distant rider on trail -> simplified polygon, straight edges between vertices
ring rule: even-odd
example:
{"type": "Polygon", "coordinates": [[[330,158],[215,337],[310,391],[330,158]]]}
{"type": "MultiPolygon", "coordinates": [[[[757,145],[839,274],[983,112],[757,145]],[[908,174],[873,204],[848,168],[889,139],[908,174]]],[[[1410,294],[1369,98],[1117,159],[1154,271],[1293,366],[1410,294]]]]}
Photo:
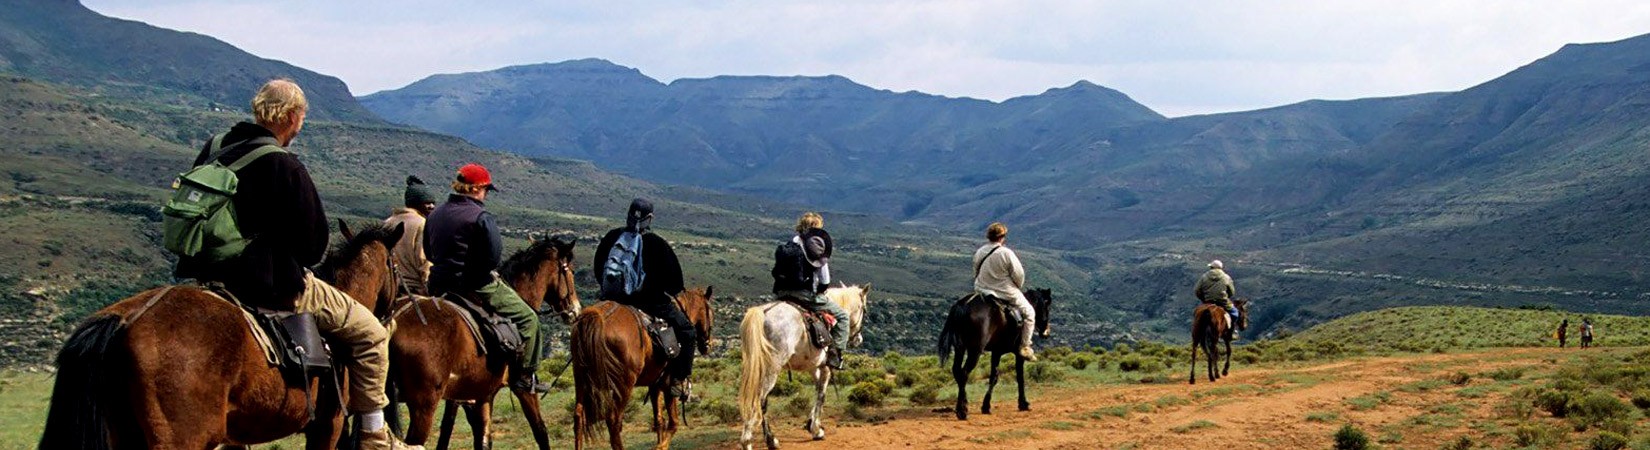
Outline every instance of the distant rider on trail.
{"type": "Polygon", "coordinates": [[[651,201],[636,197],[628,207],[625,226],[611,230],[601,239],[595,252],[594,267],[599,268],[601,298],[634,307],[646,314],[666,321],[674,331],[681,349],[675,360],[668,363],[670,394],[684,401],[690,396],[689,382],[699,337],[695,327],[676,302],[676,296],[686,289],[680,263],[669,243],[650,229],[655,210],[651,201]]]}
{"type": "Polygon", "coordinates": [[[541,358],[542,338],[537,314],[496,272],[502,260],[503,241],[493,215],[485,210],[484,202],[489,192],[498,190],[492,182],[490,172],[480,164],[470,163],[459,168],[448,199],[431,213],[425,224],[424,248],[431,263],[428,284],[430,294],[436,296],[451,294],[476,302],[509,319],[521,335],[523,346],[510,370],[511,379],[509,386],[512,391],[536,393],[548,392],[548,386],[536,380],[536,372],[541,358]]]}
{"type": "Polygon", "coordinates": [[[1231,319],[1230,323],[1234,323],[1238,320],[1239,312],[1231,301],[1235,295],[1235,289],[1233,281],[1229,275],[1223,271],[1224,266],[1221,260],[1213,260],[1208,265],[1209,270],[1198,280],[1195,289],[1195,295],[1200,302],[1215,304],[1227,310],[1231,319]]]}
{"type": "Polygon", "coordinates": [[[831,281],[829,263],[833,250],[832,238],[823,228],[823,217],[814,212],[806,212],[799,219],[795,229],[796,234],[776,251],[775,264],[771,272],[774,278],[773,292],[777,299],[789,298],[812,310],[825,312],[836,318],[831,330],[831,345],[827,350],[827,366],[835,370],[842,369],[842,352],[846,348],[849,337],[849,317],[845,309],[823,296],[831,281]]]}
{"type": "Polygon", "coordinates": [[[976,250],[972,258],[974,271],[974,288],[977,294],[1001,300],[1012,300],[1019,311],[1022,318],[1021,322],[1019,355],[1027,360],[1037,361],[1031,346],[1032,337],[1036,321],[1036,312],[1024,294],[1025,274],[1023,266],[1014,251],[1006,246],[1007,227],[1000,222],[990,224],[986,231],[987,243],[976,250]]]}
{"type": "Polygon", "coordinates": [[[427,295],[427,281],[431,265],[425,255],[423,244],[425,220],[436,207],[436,198],[418,177],[409,176],[406,181],[404,196],[404,207],[397,208],[384,223],[391,228],[401,224],[404,228],[403,234],[392,250],[392,255],[395,272],[406,294],[427,295]]]}
{"type": "Polygon", "coordinates": [[[385,394],[388,360],[388,333],[367,308],[344,293],[316,278],[307,268],[321,262],[327,248],[329,231],[324,209],[308,171],[296,155],[285,151],[303,127],[308,105],[302,89],[290,79],[277,79],[264,84],[251,102],[255,123],[242,122],[207,143],[193,163],[197,166],[218,162],[233,169],[239,184],[232,200],[239,235],[251,237],[243,249],[231,250],[207,248],[197,255],[180,257],[175,271],[178,278],[193,278],[204,283],[219,284],[238,300],[250,306],[312,313],[322,334],[347,345],[350,413],[358,415],[361,424],[360,449],[423,449],[402,443],[388,432],[382,410],[389,402],[385,394]]]}

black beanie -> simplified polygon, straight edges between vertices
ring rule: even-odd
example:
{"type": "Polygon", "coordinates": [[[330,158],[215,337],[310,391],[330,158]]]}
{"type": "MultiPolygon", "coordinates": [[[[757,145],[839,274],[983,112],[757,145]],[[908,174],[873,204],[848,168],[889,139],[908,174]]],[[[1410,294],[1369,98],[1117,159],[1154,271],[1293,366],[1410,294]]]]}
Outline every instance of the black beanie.
{"type": "Polygon", "coordinates": [[[429,191],[424,182],[415,176],[409,175],[406,180],[406,188],[404,194],[404,205],[408,207],[415,208],[420,207],[428,203],[437,203],[434,195],[429,191]]]}

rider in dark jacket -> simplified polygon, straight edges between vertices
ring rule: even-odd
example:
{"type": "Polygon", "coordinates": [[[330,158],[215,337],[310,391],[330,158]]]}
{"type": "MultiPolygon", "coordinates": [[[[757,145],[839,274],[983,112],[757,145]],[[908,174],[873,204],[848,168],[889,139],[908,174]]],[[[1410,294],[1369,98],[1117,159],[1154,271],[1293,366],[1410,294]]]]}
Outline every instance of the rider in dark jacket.
{"type": "Polygon", "coordinates": [[[511,321],[520,333],[524,345],[511,372],[510,388],[515,391],[547,392],[549,387],[536,381],[536,371],[540,361],[542,345],[537,314],[513,289],[499,278],[496,270],[502,261],[502,238],[491,214],[484,210],[484,201],[489,191],[496,191],[488,171],[480,164],[469,164],[460,168],[447,202],[436,208],[426,220],[424,249],[431,264],[428,289],[432,295],[439,296],[451,293],[479,302],[511,321]]]}
{"type": "Polygon", "coordinates": [[[633,200],[627,212],[626,226],[609,231],[600,241],[594,255],[594,268],[604,268],[616,243],[625,232],[637,233],[642,237],[638,253],[643,276],[640,288],[628,295],[622,292],[602,292],[601,298],[636,307],[646,314],[666,320],[673,329],[682,349],[675,360],[668,365],[670,373],[673,395],[684,398],[688,395],[685,383],[691,375],[695,349],[699,338],[696,329],[674,300],[685,289],[680,262],[668,242],[663,238],[651,232],[651,223],[654,216],[652,203],[645,199],[638,198],[633,200]]]}

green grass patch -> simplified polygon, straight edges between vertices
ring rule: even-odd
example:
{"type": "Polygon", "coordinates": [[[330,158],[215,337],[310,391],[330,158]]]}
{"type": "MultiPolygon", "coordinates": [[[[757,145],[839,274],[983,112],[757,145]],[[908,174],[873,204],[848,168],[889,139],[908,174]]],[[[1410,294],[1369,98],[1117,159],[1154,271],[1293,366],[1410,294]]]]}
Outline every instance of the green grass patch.
{"type": "Polygon", "coordinates": [[[1154,400],[1153,404],[1160,408],[1167,408],[1187,405],[1191,404],[1191,401],[1182,397],[1171,395],[1167,395],[1154,400]]]}
{"type": "Polygon", "coordinates": [[[979,444],[995,444],[1021,440],[1031,438],[1034,433],[1028,430],[1011,430],[986,435],[969,437],[965,439],[966,441],[979,444]]]}
{"type": "Polygon", "coordinates": [[[1309,413],[1305,416],[1305,420],[1309,422],[1327,423],[1335,421],[1339,418],[1339,414],[1334,412],[1321,411],[1319,412],[1315,412],[1309,413]]]}
{"type": "Polygon", "coordinates": [[[1365,411],[1374,409],[1382,404],[1390,402],[1391,396],[1389,392],[1385,391],[1347,399],[1344,402],[1356,411],[1365,411]]]}
{"type": "Polygon", "coordinates": [[[1238,384],[1216,387],[1195,392],[1191,395],[1196,399],[1201,399],[1209,397],[1227,397],[1240,394],[1260,392],[1261,388],[1251,384],[1238,384]]]}
{"type": "Polygon", "coordinates": [[[1090,411],[1086,413],[1081,413],[1080,418],[1095,420],[1105,419],[1109,417],[1122,418],[1127,418],[1133,408],[1129,405],[1114,405],[1090,411]]]}
{"type": "Polygon", "coordinates": [[[1217,423],[1205,420],[1199,420],[1193,422],[1177,426],[1171,428],[1170,431],[1177,433],[1182,434],[1201,429],[1212,428],[1218,427],[1217,423]]]}
{"type": "Polygon", "coordinates": [[[1436,379],[1430,379],[1413,382],[1398,386],[1396,390],[1407,393],[1418,393],[1430,391],[1449,384],[1446,380],[1436,379]]]}
{"type": "Polygon", "coordinates": [[[1047,429],[1059,431],[1068,431],[1082,428],[1082,425],[1078,423],[1065,421],[1055,421],[1053,422],[1047,422],[1040,425],[1040,427],[1047,429]]]}

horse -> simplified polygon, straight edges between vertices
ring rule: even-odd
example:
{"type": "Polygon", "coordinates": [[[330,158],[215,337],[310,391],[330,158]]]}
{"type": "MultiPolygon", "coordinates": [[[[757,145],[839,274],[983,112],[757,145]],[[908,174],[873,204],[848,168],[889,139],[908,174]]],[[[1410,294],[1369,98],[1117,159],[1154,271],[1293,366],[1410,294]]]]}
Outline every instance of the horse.
{"type": "MultiPolygon", "coordinates": [[[[653,404],[654,430],[659,438],[655,449],[668,449],[680,415],[680,406],[676,398],[668,394],[664,375],[666,358],[656,352],[651,338],[641,327],[638,311],[611,301],[602,301],[582,310],[573,322],[571,352],[575,384],[574,431],[574,449],[582,450],[596,422],[605,422],[613,450],[624,450],[622,436],[625,411],[635,387],[648,386],[646,399],[653,404]]],[[[674,299],[701,336],[696,349],[706,355],[713,322],[711,311],[712,287],[688,289],[674,299]]],[[[680,351],[696,351],[690,347],[680,351]]]]}
{"type": "MultiPolygon", "coordinates": [[[[475,449],[491,448],[491,404],[498,391],[506,385],[507,368],[513,357],[483,354],[480,345],[468,330],[462,315],[468,313],[446,300],[420,296],[407,298],[394,314],[399,327],[390,340],[391,381],[399,400],[407,403],[411,420],[405,442],[420,446],[427,440],[438,403],[446,401],[437,447],[446,449],[461,401],[473,433],[475,449]]],[[[566,320],[579,307],[573,264],[576,239],[570,236],[556,236],[544,239],[535,238],[528,247],[513,254],[500,268],[500,276],[536,311],[547,301],[566,320]]],[[[548,449],[548,432],[541,412],[538,396],[518,391],[516,395],[540,450],[548,449]]],[[[399,417],[391,417],[391,423],[399,423],[399,417]]]]}
{"type": "MultiPolygon", "coordinates": [[[[334,448],[343,426],[339,394],[327,395],[321,380],[290,386],[277,367],[270,365],[247,324],[241,308],[204,289],[187,286],[165,286],[146,290],[102,309],[88,317],[72,333],[57,356],[58,372],[39,449],[110,449],[114,448],[201,449],[269,442],[303,431],[310,450],[334,448]],[[311,421],[310,402],[315,403],[316,414],[311,421]]],[[[336,287],[355,299],[393,298],[396,287],[388,275],[390,250],[403,232],[402,226],[391,229],[378,225],[354,235],[330,254],[319,273],[339,282],[336,287]]]]}
{"type": "MultiPolygon", "coordinates": [[[[776,384],[781,371],[786,370],[810,373],[813,377],[816,391],[805,427],[816,441],[824,439],[825,430],[819,419],[832,372],[825,364],[826,351],[810,342],[802,315],[805,311],[793,302],[775,301],[747,308],[739,328],[743,349],[741,379],[738,400],[744,426],[740,441],[743,449],[752,449],[753,428],[760,425],[769,450],[778,449],[778,443],[769,426],[767,415],[767,396],[776,384]]],[[[824,293],[827,298],[843,308],[848,316],[836,320],[848,320],[850,346],[857,346],[862,340],[862,330],[870,285],[831,288],[824,293]]]]}
{"type": "MultiPolygon", "coordinates": [[[[1191,358],[1189,384],[1195,384],[1196,374],[1197,351],[1199,346],[1203,347],[1207,360],[1208,377],[1210,382],[1216,381],[1221,376],[1228,375],[1231,361],[1231,343],[1235,337],[1233,327],[1225,320],[1216,320],[1217,315],[1228,315],[1227,309],[1211,303],[1204,303],[1193,311],[1191,358]],[[1217,340],[1223,340],[1225,344],[1225,364],[1217,376],[1215,368],[1219,361],[1220,353],[1216,348],[1217,340]]],[[[1249,300],[1245,297],[1233,301],[1239,312],[1235,330],[1247,330],[1249,300]]]]}
{"type": "MultiPolygon", "coordinates": [[[[1020,327],[1010,327],[1006,308],[1011,306],[997,306],[994,301],[978,294],[971,294],[961,298],[952,306],[939,337],[938,354],[941,365],[954,354],[952,373],[958,387],[958,392],[955,413],[959,420],[967,420],[966,399],[966,384],[982,353],[988,351],[992,354],[988,388],[981,407],[981,414],[991,414],[991,396],[998,379],[998,368],[1002,354],[1012,353],[1016,356],[1015,367],[1019,398],[1019,410],[1028,411],[1030,406],[1025,393],[1024,370],[1025,359],[1016,353],[1020,347],[1020,327]]],[[[1037,334],[1046,338],[1051,334],[1049,314],[1052,308],[1053,297],[1050,289],[1034,289],[1024,292],[1036,315],[1034,329],[1037,334]]]]}

